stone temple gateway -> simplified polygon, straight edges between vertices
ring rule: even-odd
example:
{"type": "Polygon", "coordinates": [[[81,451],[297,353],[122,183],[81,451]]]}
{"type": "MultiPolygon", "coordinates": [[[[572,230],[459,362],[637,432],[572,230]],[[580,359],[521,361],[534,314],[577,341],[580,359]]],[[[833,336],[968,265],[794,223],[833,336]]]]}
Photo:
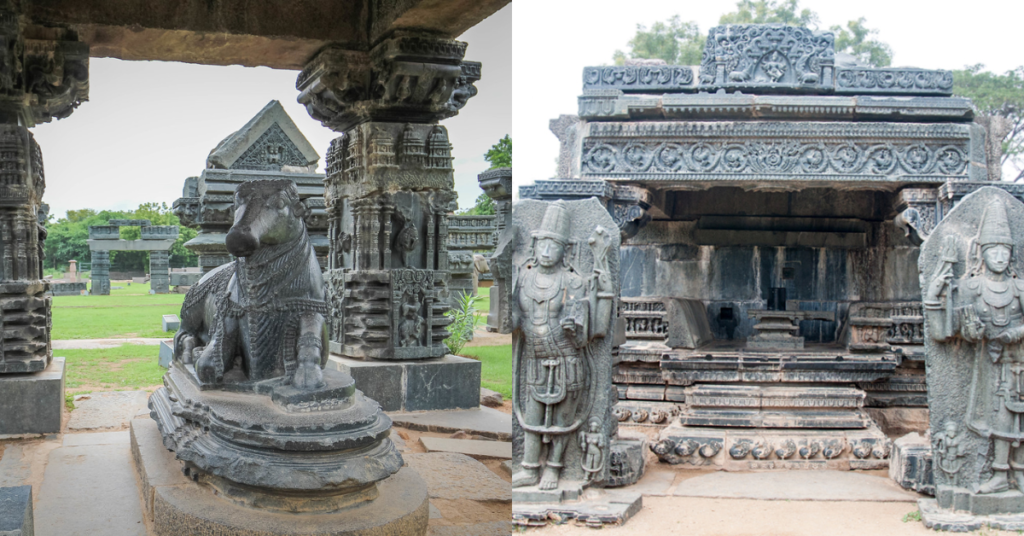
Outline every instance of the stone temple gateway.
{"type": "Polygon", "coordinates": [[[907,68],[871,68],[835,51],[833,34],[779,25],[727,25],[711,29],[700,67],[641,60],[626,66],[584,68],[578,115],[553,119],[550,126],[561,143],[558,177],[519,187],[521,198],[553,201],[598,197],[622,231],[620,328],[625,335],[612,376],[619,398],[615,411],[621,426],[647,431],[651,448],[661,461],[683,468],[719,467],[728,470],[825,468],[881,468],[888,465],[892,437],[926,429],[925,331],[917,264],[919,245],[963,197],[987,184],[1020,196],[1016,185],[989,182],[984,128],[975,122],[969,100],[952,96],[952,72],[907,68]]]}

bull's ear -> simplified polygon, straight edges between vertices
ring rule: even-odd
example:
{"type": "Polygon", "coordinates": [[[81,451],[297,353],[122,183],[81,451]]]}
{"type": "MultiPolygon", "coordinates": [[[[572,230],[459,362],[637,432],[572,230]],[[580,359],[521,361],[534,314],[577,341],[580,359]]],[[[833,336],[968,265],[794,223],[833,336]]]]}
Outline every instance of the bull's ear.
{"type": "Polygon", "coordinates": [[[296,217],[302,219],[306,218],[310,214],[310,210],[305,200],[301,200],[296,202],[293,208],[293,211],[296,217]]]}

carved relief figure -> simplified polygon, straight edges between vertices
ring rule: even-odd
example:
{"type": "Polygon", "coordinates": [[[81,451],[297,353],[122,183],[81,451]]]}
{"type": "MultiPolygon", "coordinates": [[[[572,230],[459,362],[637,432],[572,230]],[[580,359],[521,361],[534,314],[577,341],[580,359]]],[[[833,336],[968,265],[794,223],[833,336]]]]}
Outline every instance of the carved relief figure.
{"type": "Polygon", "coordinates": [[[422,293],[409,288],[405,293],[403,301],[401,305],[401,314],[403,319],[399,327],[399,334],[401,346],[406,347],[422,346],[421,341],[422,336],[425,329],[425,320],[420,314],[421,304],[423,300],[422,293]]]}
{"type": "Polygon", "coordinates": [[[582,459],[582,466],[587,475],[587,481],[591,481],[596,473],[602,469],[604,464],[605,450],[607,445],[604,435],[601,430],[601,422],[592,418],[588,424],[588,431],[581,431],[579,434],[580,449],[583,454],[582,459]]]}
{"type": "Polygon", "coordinates": [[[936,466],[948,475],[952,476],[958,473],[963,465],[963,457],[967,454],[966,447],[963,436],[958,433],[958,426],[954,421],[947,422],[943,431],[935,435],[933,441],[936,466]]]}
{"type": "MultiPolygon", "coordinates": [[[[559,201],[549,205],[538,229],[531,233],[533,244],[532,255],[519,267],[512,293],[515,297],[512,314],[513,330],[517,331],[516,344],[517,382],[525,385],[525,399],[514,403],[518,423],[524,432],[522,469],[513,475],[513,487],[537,485],[542,489],[557,488],[569,439],[589,417],[595,389],[589,388],[593,371],[591,342],[607,333],[615,295],[608,267],[610,232],[598,225],[589,241],[594,254],[594,272],[585,276],[578,272],[571,261],[575,244],[569,242],[571,223],[565,202],[559,201]],[[546,445],[546,458],[542,464],[541,455],[546,445]]],[[[586,442],[588,449],[601,447],[586,442]]]]}
{"type": "MultiPolygon", "coordinates": [[[[1022,418],[1024,411],[1024,349],[1020,343],[1024,336],[1024,321],[1021,299],[1024,294],[1024,283],[1009,271],[1014,245],[1003,201],[995,199],[986,206],[977,235],[971,243],[970,264],[962,277],[953,282],[953,270],[957,260],[957,241],[955,236],[947,236],[943,244],[942,258],[928,284],[924,298],[925,316],[930,336],[937,341],[946,341],[958,337],[975,348],[976,356],[965,418],[966,428],[981,438],[992,441],[991,462],[992,477],[976,486],[975,493],[986,494],[1007,491],[1011,485],[1011,470],[1017,488],[1024,490],[1024,449],[1019,446],[1024,437],[1022,418]]],[[[956,464],[959,441],[954,429],[947,428],[944,434],[936,434],[938,460],[951,470],[956,464]]]]}

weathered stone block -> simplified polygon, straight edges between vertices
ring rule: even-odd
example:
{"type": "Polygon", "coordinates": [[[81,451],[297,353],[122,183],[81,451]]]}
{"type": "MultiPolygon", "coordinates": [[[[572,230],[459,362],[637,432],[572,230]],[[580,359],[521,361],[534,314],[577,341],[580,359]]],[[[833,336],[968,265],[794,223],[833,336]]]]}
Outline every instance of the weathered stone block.
{"type": "Polygon", "coordinates": [[[481,366],[479,361],[452,355],[447,355],[435,361],[409,363],[406,368],[404,389],[405,393],[405,410],[410,411],[449,409],[467,409],[479,406],[479,393],[481,366]]]}
{"type": "Polygon", "coordinates": [[[0,536],[34,536],[34,526],[32,492],[32,486],[24,486],[0,488],[0,536]]]}
{"type": "Polygon", "coordinates": [[[889,476],[902,487],[930,495],[934,495],[935,491],[932,472],[933,468],[931,446],[926,439],[916,433],[911,433],[901,437],[894,442],[889,467],[889,476]]]}
{"type": "Polygon", "coordinates": [[[167,340],[163,341],[160,341],[159,354],[159,365],[164,368],[169,368],[173,359],[173,340],[167,340]]]}
{"type": "Polygon", "coordinates": [[[163,331],[167,332],[180,329],[180,321],[176,315],[172,314],[168,315],[162,315],[162,327],[163,331]]]}
{"type": "Polygon", "coordinates": [[[332,355],[327,366],[352,375],[359,390],[380,404],[384,411],[408,411],[478,408],[480,400],[480,375],[481,365],[479,361],[452,355],[425,361],[366,361],[347,358],[337,355],[332,355]]]}
{"type": "Polygon", "coordinates": [[[40,372],[28,374],[0,375],[0,423],[0,434],[35,434],[56,433],[60,431],[64,401],[65,361],[64,357],[54,357],[48,367],[40,372]]]}

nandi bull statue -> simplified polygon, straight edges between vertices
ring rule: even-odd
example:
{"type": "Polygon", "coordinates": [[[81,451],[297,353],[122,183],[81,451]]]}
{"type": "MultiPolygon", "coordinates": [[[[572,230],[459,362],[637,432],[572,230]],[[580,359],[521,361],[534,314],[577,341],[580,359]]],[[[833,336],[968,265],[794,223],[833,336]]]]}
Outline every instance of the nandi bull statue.
{"type": "Polygon", "coordinates": [[[315,389],[323,383],[321,368],[328,358],[328,338],[325,317],[327,310],[324,281],[303,220],[309,209],[300,201],[295,184],[287,180],[242,182],[235,193],[235,221],[225,239],[227,250],[239,260],[215,268],[189,290],[181,311],[181,328],[175,336],[175,358],[186,364],[194,363],[197,376],[203,384],[233,383],[278,378],[303,390],[315,389]]]}
{"type": "MultiPolygon", "coordinates": [[[[389,437],[391,422],[376,403],[357,390],[350,374],[323,368],[327,357],[326,302],[324,284],[303,220],[307,211],[292,180],[258,180],[240,184],[235,195],[235,221],[226,238],[227,249],[239,259],[213,270],[190,289],[181,310],[182,326],[175,338],[175,355],[161,388],[152,395],[148,404],[163,440],[208,501],[226,501],[254,509],[249,516],[227,516],[214,533],[265,534],[259,528],[259,516],[268,511],[315,515],[330,526],[346,527],[344,534],[365,534],[351,529],[353,524],[365,523],[368,535],[383,527],[405,527],[394,534],[424,534],[427,517],[426,488],[419,476],[407,469],[389,437]]],[[[187,502],[174,503],[186,511],[187,502]]]]}

